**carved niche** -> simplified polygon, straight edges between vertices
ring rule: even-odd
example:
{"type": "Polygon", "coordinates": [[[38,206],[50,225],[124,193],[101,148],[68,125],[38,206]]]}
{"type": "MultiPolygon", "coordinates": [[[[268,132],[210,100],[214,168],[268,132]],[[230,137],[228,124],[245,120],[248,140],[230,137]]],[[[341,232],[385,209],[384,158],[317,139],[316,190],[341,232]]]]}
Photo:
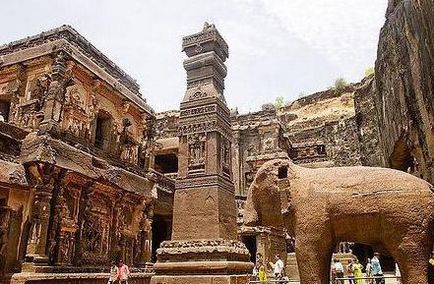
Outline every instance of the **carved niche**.
{"type": "Polygon", "coordinates": [[[133,124],[129,118],[124,118],[122,121],[122,129],[119,142],[120,148],[120,156],[123,161],[133,164],[137,164],[138,160],[138,152],[139,144],[134,137],[133,130],[133,124]]]}
{"type": "Polygon", "coordinates": [[[199,133],[197,134],[191,134],[187,136],[188,152],[188,167],[189,173],[193,173],[199,171],[205,171],[205,163],[206,151],[205,147],[206,143],[206,133],[199,133]]]}
{"type": "Polygon", "coordinates": [[[127,197],[119,201],[119,205],[116,210],[116,220],[114,244],[114,253],[116,257],[121,257],[125,262],[132,263],[134,259],[134,251],[137,240],[137,232],[138,224],[133,224],[136,222],[135,213],[136,202],[141,203],[136,200],[134,202],[127,197]]]}
{"type": "Polygon", "coordinates": [[[80,191],[77,187],[70,184],[63,184],[60,189],[55,201],[55,207],[52,230],[50,238],[50,254],[51,262],[58,265],[71,265],[74,257],[75,247],[75,236],[78,229],[78,215],[80,191]]]}
{"type": "Polygon", "coordinates": [[[228,177],[230,177],[231,170],[231,145],[230,141],[225,138],[222,138],[221,141],[221,150],[222,168],[223,174],[228,177]]]}
{"type": "Polygon", "coordinates": [[[21,120],[19,121],[19,125],[25,128],[37,129],[41,120],[43,119],[43,107],[47,94],[51,79],[48,75],[44,74],[30,81],[28,85],[26,100],[21,103],[18,111],[21,115],[21,120]]]}
{"type": "MultiPolygon", "coordinates": [[[[65,96],[64,107],[63,122],[62,129],[68,133],[76,137],[84,140],[89,142],[91,137],[90,136],[90,126],[92,119],[93,115],[90,113],[89,108],[86,104],[87,93],[82,86],[77,84],[70,87],[68,87],[65,96]]],[[[91,103],[87,105],[92,105],[92,101],[91,103]]]]}
{"type": "Polygon", "coordinates": [[[81,230],[81,251],[82,257],[81,262],[86,265],[101,265],[106,264],[109,259],[109,236],[111,220],[111,202],[107,197],[95,191],[90,197],[85,206],[84,218],[81,230]]]}
{"type": "Polygon", "coordinates": [[[139,230],[135,241],[134,256],[134,261],[136,265],[143,266],[147,262],[151,261],[152,251],[152,226],[153,210],[154,206],[152,201],[146,200],[143,203],[144,208],[141,211],[139,222],[139,230]]]}

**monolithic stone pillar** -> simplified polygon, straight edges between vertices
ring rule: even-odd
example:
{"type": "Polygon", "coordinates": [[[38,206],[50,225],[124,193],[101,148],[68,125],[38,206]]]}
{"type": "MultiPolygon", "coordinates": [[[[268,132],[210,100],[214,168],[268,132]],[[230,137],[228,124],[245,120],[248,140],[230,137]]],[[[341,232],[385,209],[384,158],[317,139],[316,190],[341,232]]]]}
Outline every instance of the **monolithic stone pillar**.
{"type": "Polygon", "coordinates": [[[224,62],[228,56],[228,46],[214,26],[205,24],[204,29],[199,33],[183,38],[183,49],[189,58],[184,61],[184,67],[187,72],[187,90],[181,103],[178,131],[179,141],[179,162],[174,201],[172,240],[162,243],[157,253],[158,260],[154,267],[157,275],[152,278],[152,283],[238,283],[245,282],[253,266],[249,261],[249,254],[244,244],[237,240],[236,213],[234,186],[232,181],[231,154],[232,134],[230,120],[230,113],[223,96],[224,80],[227,71],[224,62]]]}

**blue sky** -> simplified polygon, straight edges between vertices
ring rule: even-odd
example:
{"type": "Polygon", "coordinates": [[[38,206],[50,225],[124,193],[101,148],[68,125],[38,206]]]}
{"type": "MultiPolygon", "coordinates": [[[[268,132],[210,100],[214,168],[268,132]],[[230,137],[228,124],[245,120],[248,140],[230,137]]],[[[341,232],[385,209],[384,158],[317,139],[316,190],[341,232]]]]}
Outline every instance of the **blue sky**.
{"type": "Polygon", "coordinates": [[[197,0],[177,1],[160,0],[86,1],[38,0],[16,1],[0,0],[4,2],[0,19],[0,43],[5,43],[65,24],[71,25],[122,68],[139,82],[142,94],[157,111],[177,108],[185,90],[185,72],[181,66],[185,56],[181,51],[181,37],[196,32],[202,29],[204,21],[215,23],[220,32],[229,44],[230,54],[228,61],[225,96],[231,108],[237,107],[242,112],[258,110],[265,102],[273,102],[277,96],[283,96],[287,100],[294,100],[302,93],[307,94],[325,89],[333,84],[336,78],[343,77],[349,81],[360,81],[366,68],[374,65],[380,29],[384,22],[387,0],[197,0]]]}

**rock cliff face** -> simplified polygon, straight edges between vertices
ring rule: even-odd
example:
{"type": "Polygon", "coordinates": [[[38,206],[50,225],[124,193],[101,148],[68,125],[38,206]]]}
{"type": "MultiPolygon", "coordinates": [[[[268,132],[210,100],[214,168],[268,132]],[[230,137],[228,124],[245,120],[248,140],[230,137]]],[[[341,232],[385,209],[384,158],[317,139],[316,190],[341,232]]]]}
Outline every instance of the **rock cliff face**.
{"type": "Polygon", "coordinates": [[[360,150],[360,159],[361,165],[368,166],[381,166],[385,165],[385,161],[382,150],[379,146],[379,129],[378,118],[374,102],[375,86],[374,77],[370,76],[362,80],[360,87],[355,91],[354,100],[356,130],[358,138],[358,143],[360,150]]]}
{"type": "Polygon", "coordinates": [[[389,0],[389,6],[386,13],[386,22],[381,31],[375,73],[375,86],[374,99],[380,127],[380,143],[385,159],[385,166],[391,167],[411,172],[433,183],[434,179],[433,160],[434,154],[434,16],[434,0],[428,0],[412,1],[408,0],[389,0]]]}

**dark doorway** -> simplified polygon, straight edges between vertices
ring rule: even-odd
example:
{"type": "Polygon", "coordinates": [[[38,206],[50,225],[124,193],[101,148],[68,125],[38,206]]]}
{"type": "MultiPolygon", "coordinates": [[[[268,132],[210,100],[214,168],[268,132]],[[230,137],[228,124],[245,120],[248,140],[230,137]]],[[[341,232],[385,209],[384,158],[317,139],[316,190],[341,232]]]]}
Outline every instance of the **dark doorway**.
{"type": "Polygon", "coordinates": [[[11,105],[9,101],[4,100],[0,100],[0,114],[3,118],[4,122],[8,122],[9,120],[10,105],[11,105]]]}
{"type": "Polygon", "coordinates": [[[250,253],[250,261],[254,263],[256,262],[257,245],[256,242],[256,236],[252,235],[248,235],[250,236],[242,236],[242,240],[246,247],[250,253]]]}
{"type": "Polygon", "coordinates": [[[95,146],[98,148],[103,149],[107,149],[109,142],[110,134],[112,130],[112,124],[111,117],[107,114],[103,113],[99,113],[96,119],[95,140],[95,146]]]}
{"type": "Polygon", "coordinates": [[[159,172],[164,174],[169,173],[177,173],[178,169],[178,159],[176,155],[177,154],[165,154],[163,155],[156,155],[155,158],[155,170],[159,171],[159,172]]]}
{"type": "Polygon", "coordinates": [[[156,252],[157,250],[160,246],[161,242],[168,240],[170,240],[171,236],[171,224],[170,220],[166,217],[157,215],[154,215],[152,225],[152,255],[151,260],[152,262],[156,262],[156,252]]]}

